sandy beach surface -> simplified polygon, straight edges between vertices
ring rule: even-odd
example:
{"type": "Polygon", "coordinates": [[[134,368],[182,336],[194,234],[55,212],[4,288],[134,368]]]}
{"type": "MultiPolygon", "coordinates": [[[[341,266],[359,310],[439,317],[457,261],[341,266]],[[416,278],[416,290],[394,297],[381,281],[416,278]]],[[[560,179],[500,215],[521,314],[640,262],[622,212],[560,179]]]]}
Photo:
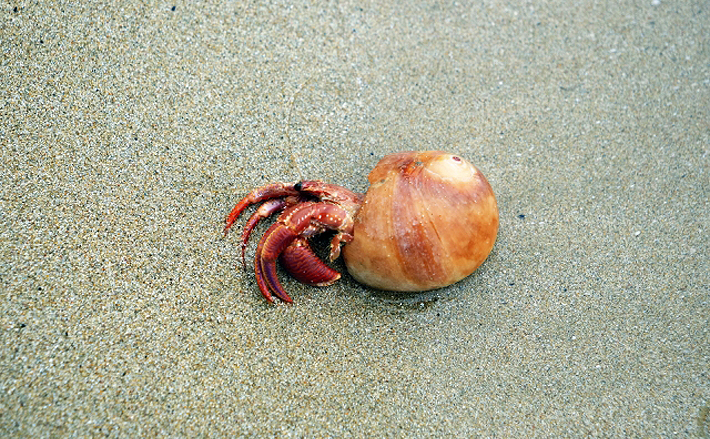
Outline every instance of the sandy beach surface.
{"type": "MultiPolygon", "coordinates": [[[[5,2],[0,12],[0,436],[15,437],[710,437],[710,6],[703,0],[485,2],[296,2],[5,2]],[[320,179],[365,192],[368,173],[381,157],[395,151],[433,149],[459,153],[484,171],[498,197],[501,224],[495,250],[476,273],[453,286],[423,294],[386,294],[358,284],[348,274],[330,288],[307,287],[281,274],[294,305],[271,305],[259,294],[252,269],[241,269],[238,232],[222,237],[225,215],[250,189],[269,182],[320,179]]],[[[256,244],[251,241],[246,257],[253,258],[256,244]]]]}

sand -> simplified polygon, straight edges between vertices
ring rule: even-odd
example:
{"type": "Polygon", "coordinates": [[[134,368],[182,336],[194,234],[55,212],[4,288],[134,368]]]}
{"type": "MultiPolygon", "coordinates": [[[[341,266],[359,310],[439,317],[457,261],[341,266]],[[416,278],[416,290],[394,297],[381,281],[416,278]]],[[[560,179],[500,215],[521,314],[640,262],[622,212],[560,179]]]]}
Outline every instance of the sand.
{"type": "Polygon", "coordinates": [[[113,437],[657,437],[710,435],[710,268],[708,259],[710,140],[710,12],[705,1],[648,1],[594,2],[412,2],[390,7],[382,2],[210,3],[118,2],[108,5],[9,3],[0,10],[0,157],[0,435],[16,437],[108,436],[113,437]],[[318,178],[364,192],[367,173],[387,152],[442,149],[461,154],[485,172],[499,200],[501,227],[493,253],[475,274],[452,286],[424,294],[390,295],[361,286],[346,274],[335,286],[313,289],[281,276],[295,304],[270,306],[259,293],[251,269],[240,268],[238,233],[221,236],[225,215],[248,190],[268,182],[318,178]]]}

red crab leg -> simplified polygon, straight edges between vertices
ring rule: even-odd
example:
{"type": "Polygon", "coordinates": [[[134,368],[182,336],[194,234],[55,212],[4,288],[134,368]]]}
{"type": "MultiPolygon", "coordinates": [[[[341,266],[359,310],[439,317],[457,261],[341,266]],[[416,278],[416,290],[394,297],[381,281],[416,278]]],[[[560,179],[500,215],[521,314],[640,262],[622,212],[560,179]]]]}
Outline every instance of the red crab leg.
{"type": "Polygon", "coordinates": [[[331,268],[320,260],[311,249],[307,239],[299,236],[281,253],[280,260],[285,269],[295,278],[299,281],[306,284],[316,286],[325,286],[330,285],[337,281],[342,276],[337,271],[331,268]]]}
{"type": "Polygon", "coordinates": [[[334,236],[331,241],[329,258],[331,262],[338,258],[340,256],[341,248],[341,243],[348,243],[353,240],[353,236],[346,232],[341,231],[334,236]]]}
{"type": "Polygon", "coordinates": [[[223,232],[225,235],[239,216],[248,206],[265,200],[299,194],[298,190],[293,187],[297,184],[295,183],[274,183],[255,189],[240,201],[232,210],[226,220],[226,224],[223,232]]]}
{"type": "Polygon", "coordinates": [[[283,288],[277,278],[275,262],[279,255],[298,235],[285,225],[277,222],[271,226],[263,236],[257,248],[257,255],[255,261],[255,273],[258,286],[263,295],[269,302],[273,303],[274,301],[271,291],[280,299],[285,302],[292,303],[292,299],[288,295],[283,288]]]}
{"type": "Polygon", "coordinates": [[[246,267],[245,257],[245,253],[249,237],[256,226],[262,219],[267,218],[276,212],[282,210],[287,207],[297,204],[303,200],[299,197],[287,196],[289,197],[273,199],[266,201],[255,211],[246,223],[241,234],[241,253],[243,266],[246,267]]]}
{"type": "Polygon", "coordinates": [[[321,203],[305,202],[286,209],[277,222],[270,227],[259,242],[255,262],[255,269],[257,281],[260,290],[266,299],[273,303],[272,292],[283,301],[291,303],[292,299],[288,296],[278,280],[276,273],[276,260],[280,254],[296,240],[304,230],[313,225],[320,226],[328,229],[343,230],[348,230],[352,228],[352,219],[348,217],[347,212],[339,206],[329,203],[321,203]]]}

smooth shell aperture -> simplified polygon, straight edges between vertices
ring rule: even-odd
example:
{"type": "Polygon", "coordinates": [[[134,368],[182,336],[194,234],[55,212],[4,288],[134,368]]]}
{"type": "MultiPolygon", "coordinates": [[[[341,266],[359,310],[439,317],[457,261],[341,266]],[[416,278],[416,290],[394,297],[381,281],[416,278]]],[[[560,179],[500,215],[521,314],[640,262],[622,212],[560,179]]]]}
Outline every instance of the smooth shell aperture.
{"type": "Polygon", "coordinates": [[[456,282],[471,274],[486,259],[495,242],[499,221],[496,199],[486,178],[475,166],[459,156],[439,151],[423,152],[402,152],[384,157],[367,177],[370,183],[364,202],[355,219],[353,241],[343,247],[343,256],[349,273],[360,282],[379,289],[395,291],[421,291],[443,287],[456,282]]]}

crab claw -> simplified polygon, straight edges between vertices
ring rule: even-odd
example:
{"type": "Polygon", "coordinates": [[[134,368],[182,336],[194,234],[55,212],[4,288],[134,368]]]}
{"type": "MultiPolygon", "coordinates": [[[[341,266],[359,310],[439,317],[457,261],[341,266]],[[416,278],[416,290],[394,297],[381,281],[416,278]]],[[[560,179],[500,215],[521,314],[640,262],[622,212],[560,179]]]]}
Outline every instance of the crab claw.
{"type": "Polygon", "coordinates": [[[303,283],[314,286],[328,286],[340,279],[341,275],[320,260],[313,251],[310,246],[307,239],[299,236],[286,248],[280,256],[280,260],[283,266],[294,278],[303,283]]]}
{"type": "Polygon", "coordinates": [[[274,302],[272,293],[285,302],[291,303],[292,301],[279,282],[276,270],[276,260],[283,254],[287,270],[306,283],[327,285],[339,279],[340,274],[326,266],[313,253],[302,234],[307,231],[320,232],[329,229],[333,230],[350,229],[352,225],[352,220],[344,209],[331,203],[304,202],[287,208],[262,237],[256,250],[255,267],[257,283],[261,292],[268,301],[274,302]]]}

